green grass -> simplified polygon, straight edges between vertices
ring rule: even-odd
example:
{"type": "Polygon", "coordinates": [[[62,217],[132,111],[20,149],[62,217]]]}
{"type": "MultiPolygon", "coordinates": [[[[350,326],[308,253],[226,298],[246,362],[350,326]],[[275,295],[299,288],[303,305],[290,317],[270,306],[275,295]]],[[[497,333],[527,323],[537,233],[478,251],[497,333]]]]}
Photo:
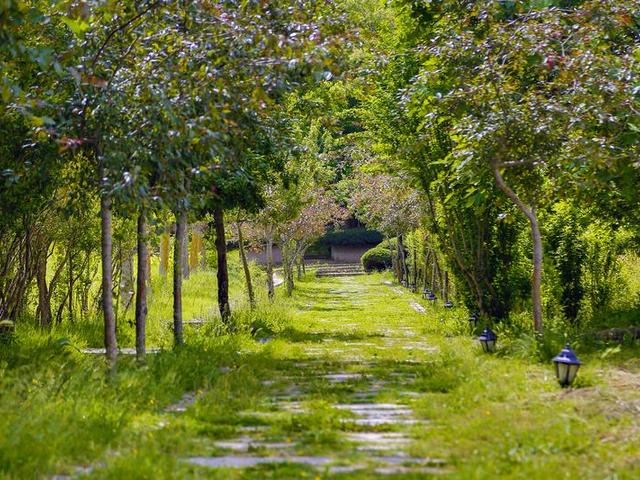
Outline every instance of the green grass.
{"type": "MultiPolygon", "coordinates": [[[[351,423],[352,414],[335,406],[351,402],[376,379],[382,386],[371,395],[378,402],[407,404],[425,424],[403,426],[383,425],[372,429],[405,432],[413,439],[406,451],[413,456],[444,459],[444,477],[457,479],[528,478],[638,478],[640,474],[640,348],[631,342],[620,346],[579,343],[577,352],[585,364],[579,375],[578,389],[561,390],[556,384],[550,363],[533,351],[556,346],[539,347],[534,339],[501,337],[497,354],[484,355],[469,334],[465,310],[427,306],[427,315],[417,314],[409,305],[420,298],[382,283],[389,278],[383,274],[354,278],[317,280],[309,276],[299,284],[293,298],[262,306],[254,314],[243,309],[240,276],[235,274],[233,293],[239,304],[237,322],[258,327],[263,343],[246,332],[219,335],[219,329],[189,330],[185,349],[171,351],[160,320],[169,312],[168,290],[154,282],[152,340],[167,350],[150,356],[146,367],[137,367],[132,359],[122,358],[115,378],[105,377],[102,359],[82,355],[76,347],[92,343],[90,329],[74,328],[46,335],[21,326],[17,344],[0,351],[0,477],[30,478],[56,474],[76,474],[78,466],[92,466],[91,478],[334,478],[326,470],[294,464],[263,465],[247,469],[210,469],[186,464],[184,458],[225,454],[214,442],[238,437],[245,426],[267,426],[268,430],[255,434],[268,441],[292,441],[297,455],[329,455],[343,465],[368,464],[370,455],[356,450],[344,437],[350,431],[373,430],[351,423]],[[281,391],[292,388],[305,413],[281,411],[270,401],[281,391]],[[186,392],[197,392],[197,401],[182,414],[163,411],[186,392]],[[338,372],[367,375],[333,383],[321,376],[338,372]]],[[[211,273],[200,273],[189,279],[190,316],[215,311],[211,273]]],[[[368,468],[338,478],[373,478],[377,475],[368,468]]],[[[388,478],[425,478],[425,474],[411,473],[388,478]]]]}

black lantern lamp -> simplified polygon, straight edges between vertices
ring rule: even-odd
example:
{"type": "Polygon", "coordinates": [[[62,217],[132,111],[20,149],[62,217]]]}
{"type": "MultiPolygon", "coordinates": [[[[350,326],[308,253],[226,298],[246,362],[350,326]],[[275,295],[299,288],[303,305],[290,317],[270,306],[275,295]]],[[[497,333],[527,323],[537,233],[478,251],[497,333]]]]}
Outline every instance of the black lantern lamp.
{"type": "Polygon", "coordinates": [[[449,300],[444,303],[444,308],[450,309],[453,308],[453,302],[452,302],[449,300]]]}
{"type": "Polygon", "coordinates": [[[427,296],[427,300],[431,301],[429,302],[434,302],[436,301],[436,297],[434,293],[432,292],[430,292],[427,296]]]}
{"type": "Polygon", "coordinates": [[[412,293],[416,293],[417,292],[417,288],[415,283],[411,283],[409,287],[412,293]]]}
{"type": "Polygon", "coordinates": [[[472,329],[475,329],[477,326],[478,321],[478,317],[477,313],[472,313],[469,318],[469,324],[472,329]]]}
{"type": "Polygon", "coordinates": [[[428,297],[432,292],[430,289],[426,288],[424,288],[422,293],[422,297],[423,299],[427,299],[428,297]]]}
{"type": "Polygon", "coordinates": [[[556,370],[556,374],[559,384],[564,388],[569,387],[574,382],[581,363],[571,348],[568,342],[565,347],[553,360],[556,370]]]}
{"type": "Polygon", "coordinates": [[[484,352],[491,353],[495,352],[497,340],[497,336],[491,329],[487,327],[483,331],[478,339],[482,347],[484,352]]]}

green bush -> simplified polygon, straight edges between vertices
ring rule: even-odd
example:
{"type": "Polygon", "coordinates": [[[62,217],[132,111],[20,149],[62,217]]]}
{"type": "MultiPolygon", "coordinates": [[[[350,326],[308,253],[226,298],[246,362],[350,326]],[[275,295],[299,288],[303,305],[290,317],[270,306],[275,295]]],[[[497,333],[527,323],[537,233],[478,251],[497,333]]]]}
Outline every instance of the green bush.
{"type": "Polygon", "coordinates": [[[364,253],[361,259],[362,264],[366,272],[381,271],[392,267],[392,259],[390,250],[386,242],[371,249],[364,253]]]}

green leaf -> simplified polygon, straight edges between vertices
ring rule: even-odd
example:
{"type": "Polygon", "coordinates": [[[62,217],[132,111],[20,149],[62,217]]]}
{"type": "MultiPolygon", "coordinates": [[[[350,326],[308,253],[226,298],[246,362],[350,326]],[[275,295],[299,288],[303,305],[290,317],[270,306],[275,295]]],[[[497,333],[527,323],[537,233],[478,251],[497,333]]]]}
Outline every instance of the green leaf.
{"type": "Polygon", "coordinates": [[[74,19],[67,17],[63,17],[62,22],[69,27],[70,30],[78,37],[83,37],[84,34],[90,27],[89,23],[86,22],[81,19],[74,19]]]}

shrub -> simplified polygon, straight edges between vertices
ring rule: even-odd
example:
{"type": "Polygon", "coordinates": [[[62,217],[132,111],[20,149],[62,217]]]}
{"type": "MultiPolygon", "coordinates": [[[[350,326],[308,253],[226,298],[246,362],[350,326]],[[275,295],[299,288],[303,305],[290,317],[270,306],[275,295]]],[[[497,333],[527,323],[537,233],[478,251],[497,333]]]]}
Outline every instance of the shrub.
{"type": "Polygon", "coordinates": [[[364,253],[361,259],[362,264],[366,272],[381,271],[392,267],[392,259],[390,250],[386,242],[371,249],[364,253]]]}

